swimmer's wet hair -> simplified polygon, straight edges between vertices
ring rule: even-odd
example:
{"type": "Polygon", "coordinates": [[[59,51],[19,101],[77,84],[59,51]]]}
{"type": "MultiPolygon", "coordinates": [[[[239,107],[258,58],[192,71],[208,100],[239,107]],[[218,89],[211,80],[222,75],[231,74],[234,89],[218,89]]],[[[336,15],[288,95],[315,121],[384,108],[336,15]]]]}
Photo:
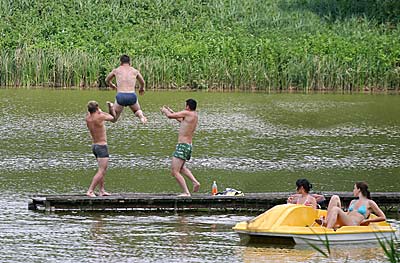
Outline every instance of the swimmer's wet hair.
{"type": "Polygon", "coordinates": [[[88,111],[88,112],[93,113],[97,111],[98,107],[98,103],[95,101],[89,101],[87,105],[88,111]]]}

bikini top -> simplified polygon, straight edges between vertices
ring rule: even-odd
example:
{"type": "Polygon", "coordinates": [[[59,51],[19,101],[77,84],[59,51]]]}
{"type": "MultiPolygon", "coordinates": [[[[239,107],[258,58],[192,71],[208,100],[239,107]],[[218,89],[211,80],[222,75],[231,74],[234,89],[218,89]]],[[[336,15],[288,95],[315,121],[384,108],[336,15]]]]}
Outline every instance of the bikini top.
{"type": "MultiPolygon", "coordinates": [[[[367,213],[367,208],[365,204],[361,205],[357,210],[357,212],[364,216],[364,218],[368,218],[366,217],[367,213]]],[[[359,201],[353,201],[350,205],[348,209],[349,213],[350,212],[354,210],[354,204],[358,202],[359,201]]]]}
{"type": "MultiPolygon", "coordinates": [[[[308,196],[307,195],[305,202],[304,200],[303,205],[308,206],[312,206],[312,203],[308,200],[308,196]]],[[[298,197],[296,204],[300,204],[299,200],[301,199],[299,198],[298,197]]]]}

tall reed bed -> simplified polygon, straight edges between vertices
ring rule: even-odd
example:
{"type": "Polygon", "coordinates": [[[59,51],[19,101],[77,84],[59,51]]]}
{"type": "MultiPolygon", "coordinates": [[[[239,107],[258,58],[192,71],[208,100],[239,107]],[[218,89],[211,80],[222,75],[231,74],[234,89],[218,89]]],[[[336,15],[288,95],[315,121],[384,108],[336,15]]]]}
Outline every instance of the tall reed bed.
{"type": "MultiPolygon", "coordinates": [[[[357,58],[352,64],[328,57],[307,55],[299,58],[293,57],[284,61],[279,60],[275,62],[246,60],[236,64],[226,58],[204,58],[195,62],[189,59],[166,59],[143,57],[133,57],[133,66],[140,69],[146,80],[147,88],[160,89],[174,89],[181,88],[204,89],[257,90],[299,90],[303,91],[316,90],[330,90],[361,91],[365,89],[397,89],[400,85],[400,70],[390,69],[376,65],[364,58],[357,58]]],[[[85,88],[92,87],[101,88],[104,84],[104,78],[111,69],[118,64],[117,58],[112,62],[104,61],[98,56],[78,51],[66,52],[55,50],[48,51],[38,50],[17,49],[13,52],[5,51],[0,51],[0,86],[6,86],[17,87],[21,86],[32,87],[76,87],[85,88]]]]}
{"type": "Polygon", "coordinates": [[[118,0],[105,1],[97,0],[46,0],[40,1],[12,0],[0,0],[0,86],[9,86],[100,87],[104,85],[105,74],[118,64],[118,57],[127,52],[133,59],[133,65],[139,68],[145,77],[148,88],[174,88],[264,90],[337,90],[356,91],[377,89],[382,90],[398,90],[400,86],[400,29],[398,25],[400,14],[400,0],[365,0],[363,5],[349,6],[348,1],[278,0],[191,0],[183,1],[161,0],[144,0],[140,1],[118,0]]]}
{"type": "Polygon", "coordinates": [[[64,52],[57,50],[31,50],[24,48],[19,48],[12,52],[4,50],[0,51],[0,86],[5,86],[20,87],[18,86],[35,87],[39,86],[44,87],[99,87],[102,79],[101,72],[102,63],[97,56],[92,55],[82,52],[76,50],[71,52],[64,52]]]}

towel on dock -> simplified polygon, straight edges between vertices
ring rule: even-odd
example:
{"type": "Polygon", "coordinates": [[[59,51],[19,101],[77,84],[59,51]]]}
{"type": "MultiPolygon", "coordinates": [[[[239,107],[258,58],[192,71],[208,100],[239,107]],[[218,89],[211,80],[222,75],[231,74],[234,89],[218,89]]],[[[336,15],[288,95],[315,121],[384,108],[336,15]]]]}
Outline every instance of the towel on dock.
{"type": "Polygon", "coordinates": [[[215,195],[233,196],[244,196],[243,192],[232,188],[226,188],[225,191],[221,192],[219,192],[215,195]]]}

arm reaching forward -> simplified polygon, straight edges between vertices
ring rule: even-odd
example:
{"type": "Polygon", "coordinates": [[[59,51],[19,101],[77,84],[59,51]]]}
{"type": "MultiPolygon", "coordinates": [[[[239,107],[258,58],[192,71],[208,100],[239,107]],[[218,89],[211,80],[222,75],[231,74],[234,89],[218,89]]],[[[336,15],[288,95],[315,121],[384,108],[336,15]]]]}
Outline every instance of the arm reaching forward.
{"type": "Polygon", "coordinates": [[[161,112],[167,116],[167,117],[171,119],[175,119],[179,122],[180,122],[184,119],[185,115],[185,111],[178,112],[176,113],[171,109],[167,106],[164,105],[161,109],[161,112]]]}

